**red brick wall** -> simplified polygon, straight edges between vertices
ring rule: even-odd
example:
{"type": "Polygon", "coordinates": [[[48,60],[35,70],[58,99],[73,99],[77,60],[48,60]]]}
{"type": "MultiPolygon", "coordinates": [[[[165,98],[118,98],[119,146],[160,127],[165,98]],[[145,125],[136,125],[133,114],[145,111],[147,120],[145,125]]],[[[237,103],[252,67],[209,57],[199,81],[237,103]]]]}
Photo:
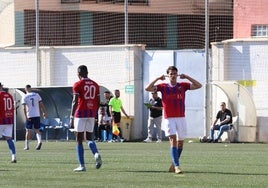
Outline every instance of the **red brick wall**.
{"type": "Polygon", "coordinates": [[[255,24],[266,25],[268,25],[268,1],[266,0],[234,0],[234,38],[247,38],[251,37],[251,26],[255,24]]]}

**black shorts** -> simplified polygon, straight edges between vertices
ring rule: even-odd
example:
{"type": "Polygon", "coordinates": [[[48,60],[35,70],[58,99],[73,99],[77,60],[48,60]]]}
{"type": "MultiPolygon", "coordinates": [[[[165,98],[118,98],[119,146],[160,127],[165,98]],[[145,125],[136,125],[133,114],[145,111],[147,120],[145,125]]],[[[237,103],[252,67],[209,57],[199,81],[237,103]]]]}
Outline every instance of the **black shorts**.
{"type": "Polygon", "coordinates": [[[34,129],[32,128],[36,129],[40,129],[40,117],[31,117],[33,118],[29,118],[29,122],[28,120],[26,120],[25,127],[27,129],[34,129]]]}
{"type": "Polygon", "coordinates": [[[121,119],[121,113],[119,112],[113,112],[115,111],[112,112],[113,114],[112,113],[113,117],[114,123],[120,123],[121,119]]]}

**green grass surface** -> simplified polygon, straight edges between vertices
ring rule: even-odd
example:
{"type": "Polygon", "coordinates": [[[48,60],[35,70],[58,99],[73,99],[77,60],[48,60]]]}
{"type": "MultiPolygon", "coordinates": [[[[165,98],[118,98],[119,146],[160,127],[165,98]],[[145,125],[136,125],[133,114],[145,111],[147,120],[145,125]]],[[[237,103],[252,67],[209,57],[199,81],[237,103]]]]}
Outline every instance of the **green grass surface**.
{"type": "Polygon", "coordinates": [[[181,164],[184,174],[182,175],[177,175],[167,172],[170,165],[169,144],[167,141],[160,144],[152,143],[96,143],[103,158],[103,165],[101,169],[96,170],[92,154],[84,143],[85,152],[86,172],[75,173],[72,170],[78,166],[77,162],[75,148],[75,142],[44,142],[41,151],[35,151],[36,141],[30,142],[30,151],[23,151],[24,143],[23,141],[16,142],[17,154],[17,164],[10,164],[10,157],[6,142],[2,140],[0,144],[0,187],[16,187],[20,188],[27,187],[50,187],[54,188],[59,187],[111,187],[119,188],[123,187],[127,188],[138,187],[146,188],[165,187],[193,187],[197,188],[222,187],[231,188],[259,187],[261,188],[268,187],[268,146],[265,144],[216,144],[194,143],[186,143],[184,149],[181,159],[181,164]]]}

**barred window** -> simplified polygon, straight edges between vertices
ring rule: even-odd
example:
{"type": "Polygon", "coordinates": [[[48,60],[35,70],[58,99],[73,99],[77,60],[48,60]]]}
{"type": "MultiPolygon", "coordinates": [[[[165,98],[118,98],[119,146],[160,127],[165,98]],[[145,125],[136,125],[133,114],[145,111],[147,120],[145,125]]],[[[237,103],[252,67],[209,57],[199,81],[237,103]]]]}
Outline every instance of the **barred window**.
{"type": "Polygon", "coordinates": [[[268,37],[268,25],[253,25],[252,28],[252,36],[255,37],[268,37]]]}

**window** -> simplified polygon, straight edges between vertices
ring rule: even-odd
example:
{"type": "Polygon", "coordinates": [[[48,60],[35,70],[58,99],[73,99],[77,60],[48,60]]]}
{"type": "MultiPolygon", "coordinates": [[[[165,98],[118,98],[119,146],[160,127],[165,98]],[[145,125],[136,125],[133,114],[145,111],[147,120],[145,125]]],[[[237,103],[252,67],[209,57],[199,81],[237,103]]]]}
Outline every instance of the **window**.
{"type": "MultiPolygon", "coordinates": [[[[131,5],[139,5],[137,6],[142,5],[146,5],[148,6],[149,4],[149,0],[128,0],[128,4],[131,5]]],[[[122,3],[121,4],[125,2],[125,0],[81,0],[84,1],[93,1],[97,3],[100,3],[105,2],[103,3],[109,2],[114,4],[118,3],[122,3]]]]}
{"type": "Polygon", "coordinates": [[[61,3],[80,3],[80,0],[61,0],[61,3]]]}
{"type": "Polygon", "coordinates": [[[252,36],[255,37],[268,37],[268,25],[253,25],[252,28],[252,36]]]}
{"type": "MultiPolygon", "coordinates": [[[[143,5],[147,5],[150,3],[148,1],[150,0],[128,0],[128,2],[131,6],[132,4],[143,5]]],[[[124,0],[123,0],[117,0],[114,2],[121,2],[119,1],[124,2],[124,0]]]]}

